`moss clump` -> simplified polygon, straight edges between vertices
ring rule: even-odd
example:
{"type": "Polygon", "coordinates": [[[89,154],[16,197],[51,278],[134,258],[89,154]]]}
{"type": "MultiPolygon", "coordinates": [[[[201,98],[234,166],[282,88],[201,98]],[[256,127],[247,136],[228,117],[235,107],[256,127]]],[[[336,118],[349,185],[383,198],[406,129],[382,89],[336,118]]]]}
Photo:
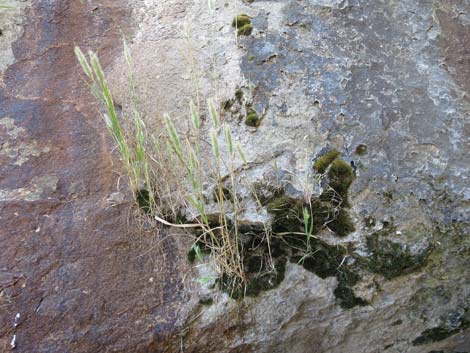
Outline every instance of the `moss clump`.
{"type": "Polygon", "coordinates": [[[340,152],[335,149],[333,149],[318,158],[315,162],[313,166],[313,169],[319,173],[323,174],[331,163],[340,155],[340,152]]]}
{"type": "Polygon", "coordinates": [[[353,223],[348,213],[343,209],[342,208],[336,216],[335,216],[334,220],[329,223],[328,222],[328,227],[337,235],[343,237],[355,231],[355,228],[353,223]]]}
{"type": "Polygon", "coordinates": [[[273,270],[263,273],[258,274],[247,283],[246,291],[246,295],[251,296],[255,296],[259,295],[263,291],[269,290],[276,287],[283,281],[285,274],[286,260],[283,258],[281,258],[276,261],[274,272],[273,270]]]}
{"type": "Polygon", "coordinates": [[[267,205],[267,211],[273,215],[272,225],[274,232],[297,232],[302,231],[303,227],[302,216],[303,212],[302,208],[303,204],[302,200],[295,199],[283,194],[271,200],[267,205]]]}
{"type": "Polygon", "coordinates": [[[344,248],[336,246],[329,245],[317,239],[312,239],[311,243],[312,255],[307,257],[302,260],[299,256],[295,256],[291,259],[295,262],[299,263],[307,270],[314,273],[318,276],[323,279],[336,276],[338,273],[338,268],[345,254],[344,248]]]}
{"type": "Polygon", "coordinates": [[[253,28],[252,24],[247,24],[237,29],[237,35],[240,36],[244,35],[245,36],[249,36],[252,32],[253,28]]]}
{"type": "Polygon", "coordinates": [[[334,291],[337,302],[342,308],[349,309],[358,306],[368,305],[367,301],[355,296],[354,292],[352,288],[359,280],[359,276],[351,270],[347,264],[344,264],[344,259],[347,253],[345,248],[338,246],[329,245],[317,239],[312,239],[311,243],[312,255],[302,259],[299,255],[292,257],[292,261],[299,262],[307,270],[314,273],[322,279],[329,277],[337,277],[338,284],[334,291]]]}
{"type": "Polygon", "coordinates": [[[247,111],[247,115],[245,120],[245,124],[248,126],[253,127],[258,127],[260,122],[259,116],[255,110],[251,108],[248,108],[247,111]]]}
{"type": "Polygon", "coordinates": [[[355,176],[352,167],[346,162],[340,159],[335,159],[331,164],[331,166],[328,172],[329,186],[341,197],[342,206],[347,207],[349,206],[348,197],[348,192],[349,188],[354,180],[355,176]]]}
{"type": "Polygon", "coordinates": [[[410,272],[416,269],[422,265],[431,251],[430,247],[421,253],[414,255],[407,248],[400,244],[387,239],[380,239],[380,233],[375,233],[368,237],[366,243],[368,250],[372,253],[371,257],[367,260],[366,267],[372,272],[381,274],[387,279],[391,279],[410,272]]]}
{"type": "Polygon", "coordinates": [[[248,24],[251,24],[251,20],[249,16],[246,14],[241,14],[239,15],[234,17],[232,22],[232,26],[238,29],[248,24]]]}
{"type": "Polygon", "coordinates": [[[360,155],[358,156],[362,156],[366,154],[367,154],[367,146],[363,144],[359,144],[356,148],[355,150],[355,154],[360,155]]]}
{"type": "MultiPolygon", "coordinates": [[[[268,268],[265,261],[263,261],[260,268],[254,273],[247,273],[247,279],[246,283],[242,283],[240,279],[229,276],[225,274],[218,280],[219,288],[228,294],[232,299],[240,299],[246,296],[258,296],[262,291],[266,291],[275,288],[283,281],[285,274],[286,260],[282,257],[275,259],[275,269],[268,268]]],[[[260,259],[257,255],[254,263],[258,262],[260,259]]]]}
{"type": "Polygon", "coordinates": [[[331,167],[328,173],[329,184],[336,192],[342,196],[347,194],[347,192],[355,177],[352,167],[346,162],[340,159],[336,159],[331,163],[331,167]]]}
{"type": "Polygon", "coordinates": [[[368,305],[368,302],[363,299],[359,297],[356,297],[352,288],[359,280],[359,276],[347,269],[343,271],[339,271],[337,276],[338,284],[334,291],[334,294],[337,299],[338,303],[341,307],[345,309],[349,309],[358,306],[363,306],[368,305]]]}
{"type": "Polygon", "coordinates": [[[374,217],[370,216],[369,216],[365,218],[364,219],[363,221],[365,226],[369,228],[373,228],[376,224],[376,219],[374,217]]]}

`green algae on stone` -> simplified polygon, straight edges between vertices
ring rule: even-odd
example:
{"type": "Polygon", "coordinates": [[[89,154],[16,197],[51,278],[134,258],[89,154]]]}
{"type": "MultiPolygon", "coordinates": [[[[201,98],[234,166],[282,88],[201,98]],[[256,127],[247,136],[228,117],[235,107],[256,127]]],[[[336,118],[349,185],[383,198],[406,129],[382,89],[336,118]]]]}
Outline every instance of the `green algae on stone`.
{"type": "Polygon", "coordinates": [[[251,108],[248,108],[247,111],[247,115],[245,120],[245,124],[248,126],[253,127],[258,127],[260,122],[259,116],[255,110],[251,108]]]}
{"type": "Polygon", "coordinates": [[[315,162],[313,166],[313,169],[318,172],[318,173],[323,174],[330,165],[340,154],[340,152],[335,149],[333,149],[318,158],[315,162]]]}

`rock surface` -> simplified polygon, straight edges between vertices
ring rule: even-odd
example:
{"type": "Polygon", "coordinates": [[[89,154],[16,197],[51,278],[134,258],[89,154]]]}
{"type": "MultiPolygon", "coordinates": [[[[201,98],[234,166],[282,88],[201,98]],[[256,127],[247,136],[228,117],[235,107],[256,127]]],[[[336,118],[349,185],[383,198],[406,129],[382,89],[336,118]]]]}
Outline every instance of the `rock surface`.
{"type": "Polygon", "coordinates": [[[0,348],[8,350],[14,336],[17,352],[329,352],[445,353],[470,352],[470,225],[469,210],[470,118],[470,1],[439,0],[362,1],[356,0],[216,2],[213,15],[205,2],[181,0],[130,2],[101,0],[93,3],[68,0],[40,1],[19,2],[21,9],[2,15],[0,46],[3,54],[0,63],[0,131],[2,135],[0,197],[2,227],[0,239],[0,348]],[[138,228],[126,187],[117,182],[120,170],[94,103],[83,84],[72,52],[75,44],[98,51],[110,75],[117,102],[125,106],[126,70],[120,47],[120,29],[130,37],[140,104],[149,126],[158,128],[162,112],[168,112],[184,127],[189,100],[214,96],[221,102],[234,98],[238,89],[261,118],[258,128],[246,126],[240,118],[247,114],[243,103],[224,114],[238,142],[244,146],[250,166],[245,175],[259,182],[275,168],[292,172],[291,186],[302,191],[314,160],[327,148],[337,148],[344,160],[354,164],[356,177],[349,191],[350,213],[356,230],[344,238],[327,231],[318,235],[329,245],[346,245],[350,251],[343,261],[365,261],[373,265],[360,271],[360,278],[353,288],[354,295],[368,303],[344,309],[335,297],[338,277],[317,275],[290,261],[280,286],[239,303],[197,281],[213,272],[204,266],[192,268],[186,261],[187,243],[176,234],[154,234],[138,228]],[[248,13],[254,28],[251,35],[237,37],[231,24],[233,16],[248,13]],[[199,304],[207,296],[214,300],[211,306],[199,304]]]}

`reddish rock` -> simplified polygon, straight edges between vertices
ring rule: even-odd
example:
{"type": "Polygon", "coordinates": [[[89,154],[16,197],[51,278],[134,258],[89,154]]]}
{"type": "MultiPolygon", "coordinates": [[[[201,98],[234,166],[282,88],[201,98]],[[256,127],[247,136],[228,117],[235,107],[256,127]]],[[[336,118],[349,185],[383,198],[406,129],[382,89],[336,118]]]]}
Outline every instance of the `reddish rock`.
{"type": "MultiPolygon", "coordinates": [[[[7,195],[0,200],[0,351],[8,351],[12,339],[16,334],[16,352],[147,352],[151,346],[157,347],[161,337],[171,334],[176,315],[173,308],[161,304],[181,301],[179,272],[172,269],[173,264],[147,250],[155,235],[149,234],[143,236],[129,220],[130,201],[114,206],[105,199],[116,190],[119,170],[109,152],[112,147],[97,111],[97,107],[81,79],[81,73],[73,52],[74,45],[98,51],[105,68],[113,59],[113,55],[121,49],[121,31],[128,33],[130,15],[124,1],[106,0],[87,2],[72,0],[53,1],[37,0],[27,9],[24,34],[14,45],[15,63],[5,72],[5,85],[0,87],[0,118],[8,117],[14,120],[14,127],[0,126],[4,147],[25,154],[25,160],[19,165],[17,157],[0,154],[0,196],[7,195]],[[168,271],[174,276],[162,282],[160,275],[168,271]],[[26,154],[27,147],[40,152],[26,154]],[[15,317],[18,313],[19,317],[15,326],[15,317]]],[[[164,250],[168,256],[174,256],[175,247],[169,241],[164,250]]]]}

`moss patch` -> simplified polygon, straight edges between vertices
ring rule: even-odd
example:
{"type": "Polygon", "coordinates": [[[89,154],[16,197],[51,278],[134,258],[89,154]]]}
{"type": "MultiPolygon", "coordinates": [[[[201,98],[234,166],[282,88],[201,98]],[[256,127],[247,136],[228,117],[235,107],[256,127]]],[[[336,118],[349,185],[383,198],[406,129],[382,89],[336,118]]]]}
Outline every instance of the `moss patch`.
{"type": "Polygon", "coordinates": [[[336,149],[332,149],[323,155],[318,158],[315,162],[313,166],[314,170],[318,172],[319,173],[323,174],[330,165],[340,154],[336,149]]]}
{"type": "Polygon", "coordinates": [[[249,36],[252,32],[253,28],[252,24],[247,24],[237,29],[237,35],[240,36],[249,36]]]}
{"type": "Polygon", "coordinates": [[[251,20],[248,15],[244,14],[240,14],[242,15],[235,16],[233,20],[232,21],[232,26],[236,28],[237,28],[237,34],[238,36],[243,35],[247,36],[251,34],[253,29],[253,25],[251,24],[251,20]]]}
{"type": "Polygon", "coordinates": [[[431,251],[430,247],[418,254],[412,254],[408,248],[401,244],[382,237],[383,232],[377,232],[366,238],[367,249],[371,252],[371,256],[366,259],[366,267],[372,272],[381,274],[387,279],[391,279],[410,272],[422,266],[431,251]]]}
{"type": "Polygon", "coordinates": [[[328,227],[337,235],[343,237],[355,231],[355,228],[353,223],[348,213],[343,209],[341,209],[337,215],[335,217],[329,224],[328,222],[328,227]]]}
{"type": "Polygon", "coordinates": [[[354,295],[353,287],[360,279],[358,275],[344,262],[347,253],[346,249],[340,246],[336,246],[330,245],[318,239],[312,239],[310,246],[312,255],[305,258],[298,256],[292,257],[292,261],[299,263],[307,270],[314,273],[318,276],[323,279],[330,277],[337,277],[338,284],[334,291],[334,294],[337,302],[342,308],[349,309],[358,306],[363,306],[368,305],[368,302],[354,295]]]}
{"type": "Polygon", "coordinates": [[[301,221],[303,204],[302,200],[298,200],[290,197],[284,194],[280,194],[268,202],[267,207],[267,211],[273,215],[272,226],[274,231],[279,232],[295,232],[302,231],[303,225],[301,221]]]}
{"type": "Polygon", "coordinates": [[[285,275],[286,260],[283,256],[273,260],[275,261],[274,269],[268,266],[267,260],[259,256],[250,257],[250,254],[244,261],[252,262],[251,265],[246,265],[245,270],[247,278],[245,283],[243,283],[238,279],[224,274],[218,281],[219,288],[228,294],[232,299],[240,299],[246,296],[258,296],[261,292],[276,288],[283,280],[285,275]]]}
{"type": "Polygon", "coordinates": [[[254,109],[250,108],[247,109],[247,114],[245,119],[245,123],[247,126],[254,127],[258,127],[260,123],[259,115],[258,114],[254,109]]]}
{"type": "Polygon", "coordinates": [[[328,180],[330,187],[338,193],[342,200],[344,206],[348,206],[348,192],[349,188],[354,180],[355,176],[352,167],[346,162],[340,159],[335,159],[331,164],[331,166],[328,172],[328,180]]]}
{"type": "Polygon", "coordinates": [[[355,150],[355,154],[360,155],[358,156],[362,156],[366,154],[367,154],[367,146],[363,144],[359,144],[356,148],[355,150]]]}
{"type": "Polygon", "coordinates": [[[451,314],[451,318],[450,322],[446,320],[446,321],[443,325],[429,329],[423,331],[420,336],[416,338],[413,342],[414,346],[422,345],[438,341],[441,341],[466,329],[470,327],[470,311],[468,307],[463,310],[457,311],[451,314]]]}
{"type": "Polygon", "coordinates": [[[232,21],[232,26],[238,29],[248,24],[251,24],[251,20],[249,16],[246,14],[241,14],[239,15],[234,17],[232,21]]]}

